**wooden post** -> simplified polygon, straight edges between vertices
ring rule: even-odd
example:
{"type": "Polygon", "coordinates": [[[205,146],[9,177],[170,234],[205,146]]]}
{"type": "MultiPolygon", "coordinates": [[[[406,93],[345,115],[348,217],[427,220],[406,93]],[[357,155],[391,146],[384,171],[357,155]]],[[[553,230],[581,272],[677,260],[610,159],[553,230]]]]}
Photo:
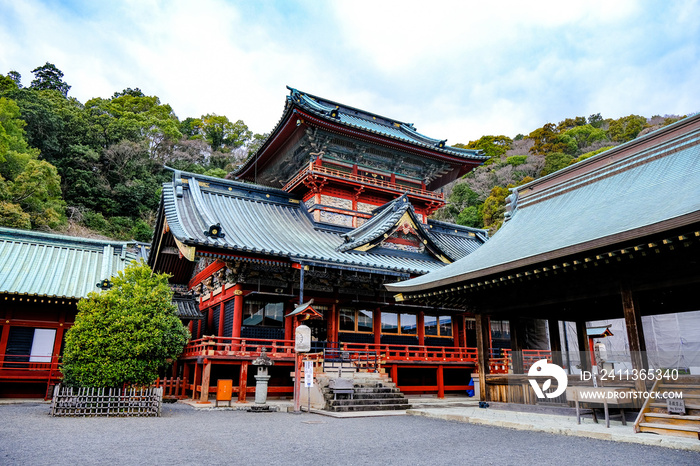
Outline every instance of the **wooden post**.
{"type": "Polygon", "coordinates": [[[417,327],[418,345],[423,346],[425,345],[425,315],[424,311],[419,311],[417,315],[417,327]]]}
{"type": "Polygon", "coordinates": [[[443,365],[438,365],[437,372],[437,384],[438,392],[437,396],[440,400],[444,398],[444,370],[443,365]]]}
{"type": "Polygon", "coordinates": [[[217,331],[217,336],[224,337],[224,333],[225,311],[225,303],[221,301],[219,308],[219,325],[217,331]]]}
{"type": "Polygon", "coordinates": [[[394,384],[396,384],[398,387],[398,366],[397,364],[393,364],[391,367],[391,378],[394,384]]]}
{"type": "Polygon", "coordinates": [[[205,358],[204,363],[204,367],[202,377],[201,391],[199,404],[206,404],[210,402],[208,400],[209,396],[209,391],[211,368],[211,361],[205,358]]]}
{"type": "Polygon", "coordinates": [[[237,403],[246,403],[247,387],[248,370],[249,362],[244,360],[241,364],[239,379],[239,390],[237,403]]]}
{"type": "Polygon", "coordinates": [[[284,304],[286,309],[285,312],[285,340],[294,340],[294,335],[293,322],[294,318],[287,315],[293,311],[293,307],[288,304],[284,304]]]}
{"type": "Polygon", "coordinates": [[[490,340],[490,320],[488,316],[483,314],[475,314],[478,365],[479,377],[480,401],[489,401],[488,391],[486,389],[486,377],[490,371],[489,361],[490,357],[490,347],[488,347],[490,340]]]}
{"type": "Polygon", "coordinates": [[[380,308],[376,308],[373,312],[373,320],[374,342],[377,346],[381,344],[381,313],[380,308]]]}
{"type": "Polygon", "coordinates": [[[239,338],[241,334],[242,319],[243,307],[243,297],[241,287],[241,285],[236,285],[233,292],[234,294],[234,310],[232,332],[232,338],[239,338]]]}
{"type": "Polygon", "coordinates": [[[326,318],[327,320],[327,335],[326,340],[329,342],[338,342],[338,324],[339,326],[338,305],[335,303],[333,303],[326,318]]]}
{"type": "Polygon", "coordinates": [[[184,398],[186,397],[186,392],[187,386],[189,383],[190,368],[190,364],[186,362],[184,363],[183,372],[183,380],[181,397],[184,398]]]}
{"type": "Polygon", "coordinates": [[[580,321],[576,321],[577,342],[579,347],[581,370],[587,372],[591,372],[592,370],[591,361],[589,355],[590,351],[589,342],[587,335],[586,328],[586,321],[580,321]]]}
{"type": "Polygon", "coordinates": [[[201,366],[199,363],[195,363],[194,378],[192,394],[192,398],[193,402],[196,398],[197,388],[197,382],[199,378],[201,381],[201,366]]]}
{"type": "MultiPolygon", "coordinates": [[[[640,371],[648,369],[648,363],[646,355],[646,349],[641,317],[638,303],[629,286],[623,283],[621,290],[622,303],[630,350],[632,366],[634,370],[640,371]]],[[[646,381],[640,378],[635,379],[635,389],[640,392],[646,391],[646,381]]]]}
{"type": "Polygon", "coordinates": [[[206,310],[207,315],[207,324],[206,328],[207,334],[210,334],[216,330],[213,329],[213,325],[214,308],[211,307],[206,310]]]}
{"type": "Polygon", "coordinates": [[[520,319],[514,318],[509,321],[511,346],[512,369],[514,374],[524,374],[523,353],[522,355],[523,345],[522,343],[524,338],[523,325],[520,319]]]}
{"type": "Polygon", "coordinates": [[[549,319],[548,322],[550,341],[550,348],[552,355],[552,362],[563,368],[563,362],[561,346],[561,339],[559,325],[559,321],[555,319],[549,319]]]}
{"type": "Polygon", "coordinates": [[[0,368],[3,364],[4,357],[9,339],[10,325],[9,323],[2,325],[2,331],[0,337],[0,368]]]}

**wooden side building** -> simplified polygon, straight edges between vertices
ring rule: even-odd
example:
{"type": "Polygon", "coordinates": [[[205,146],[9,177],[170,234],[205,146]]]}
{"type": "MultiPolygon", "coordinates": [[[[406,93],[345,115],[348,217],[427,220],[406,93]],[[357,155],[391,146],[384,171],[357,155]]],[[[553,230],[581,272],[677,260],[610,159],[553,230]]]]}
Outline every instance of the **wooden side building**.
{"type": "Polygon", "coordinates": [[[91,291],[99,291],[97,285],[109,279],[137,258],[137,253],[125,243],[73,237],[21,230],[0,228],[0,397],[46,397],[50,387],[61,377],[59,365],[65,333],[73,324],[77,311],[76,303],[91,291]]]}
{"type": "MultiPolygon", "coordinates": [[[[468,256],[436,271],[413,279],[386,285],[399,303],[456,308],[475,313],[481,377],[481,395],[485,399],[534,403],[535,399],[525,376],[527,366],[515,352],[526,348],[527,324],[536,319],[549,321],[550,344],[556,362],[564,366],[559,321],[576,322],[579,348],[586,353],[590,351],[586,330],[586,322],[625,317],[629,351],[626,357],[636,371],[649,368],[641,316],[699,310],[700,301],[696,292],[700,279],[700,115],[694,115],[513,190],[507,201],[506,223],[486,244],[468,256]],[[510,328],[510,346],[514,352],[510,376],[490,375],[490,326],[492,322],[506,322],[510,328]]],[[[577,358],[583,370],[590,370],[592,362],[589,353],[577,358]]],[[[632,383],[637,390],[645,391],[645,381],[638,377],[632,383]]]]}

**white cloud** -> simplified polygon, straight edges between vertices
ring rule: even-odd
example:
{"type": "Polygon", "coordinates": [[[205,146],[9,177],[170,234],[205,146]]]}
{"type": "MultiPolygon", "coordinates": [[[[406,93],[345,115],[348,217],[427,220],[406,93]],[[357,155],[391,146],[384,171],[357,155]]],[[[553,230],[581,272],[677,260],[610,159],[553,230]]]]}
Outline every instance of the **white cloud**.
{"type": "Polygon", "coordinates": [[[32,81],[30,70],[49,61],[63,70],[73,96],[84,102],[93,97],[107,97],[127,87],[137,87],[171,105],[180,118],[216,113],[243,120],[256,132],[269,132],[281,116],[287,84],[324,97],[415,124],[420,132],[455,143],[476,139],[483,134],[523,134],[551,121],[599,112],[606,116],[700,111],[697,83],[700,79],[700,34],[698,1],[664,5],[632,1],[559,2],[374,2],[366,1],[322,3],[313,1],[260,3],[205,0],[195,3],[182,0],[80,3],[0,0],[0,74],[14,69],[22,73],[25,86],[32,81]]]}

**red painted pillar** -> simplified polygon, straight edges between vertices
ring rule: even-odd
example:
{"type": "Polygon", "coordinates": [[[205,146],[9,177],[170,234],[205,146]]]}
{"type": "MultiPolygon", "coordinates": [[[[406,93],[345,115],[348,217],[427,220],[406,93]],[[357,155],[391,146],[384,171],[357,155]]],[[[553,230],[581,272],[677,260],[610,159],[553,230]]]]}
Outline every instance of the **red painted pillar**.
{"type": "Polygon", "coordinates": [[[6,354],[6,350],[9,338],[10,325],[9,324],[9,319],[6,319],[6,321],[2,328],[2,333],[0,337],[0,367],[2,367],[2,363],[4,359],[4,355],[6,354]]]}
{"type": "Polygon", "coordinates": [[[293,325],[294,317],[288,317],[288,314],[293,311],[293,307],[289,304],[285,304],[286,309],[285,310],[285,335],[284,340],[294,340],[294,330],[293,325]]]}
{"type": "Polygon", "coordinates": [[[224,333],[225,310],[225,304],[222,302],[219,307],[219,325],[217,331],[217,335],[221,337],[225,336],[224,333]]]}
{"type": "Polygon", "coordinates": [[[192,395],[192,400],[196,400],[197,387],[197,383],[199,378],[199,374],[201,374],[201,366],[199,363],[195,363],[194,376],[192,395]]]}
{"type": "Polygon", "coordinates": [[[59,357],[61,349],[63,337],[65,330],[65,318],[66,314],[65,310],[61,310],[59,317],[59,325],[56,330],[54,344],[52,352],[51,367],[51,371],[57,369],[57,365],[59,361],[59,357]]]}
{"type": "Polygon", "coordinates": [[[196,339],[196,335],[193,334],[193,320],[190,320],[188,324],[188,328],[192,337],[192,339],[196,339]]]}
{"type": "Polygon", "coordinates": [[[440,399],[444,398],[444,370],[443,365],[438,365],[437,372],[437,378],[438,398],[441,398],[440,399]]]}
{"type": "Polygon", "coordinates": [[[391,378],[395,385],[396,384],[398,387],[398,366],[395,364],[391,366],[391,378]]]}
{"type": "Polygon", "coordinates": [[[243,309],[243,297],[241,287],[239,284],[234,287],[234,312],[233,319],[232,338],[239,338],[241,334],[242,317],[243,309]]]}
{"type": "Polygon", "coordinates": [[[239,380],[239,384],[238,403],[246,403],[247,380],[248,368],[249,362],[243,361],[241,365],[239,380]]]}
{"type": "Polygon", "coordinates": [[[421,346],[425,345],[425,336],[424,319],[425,315],[423,311],[419,311],[416,321],[417,321],[417,328],[418,344],[421,346]]]}
{"type": "MultiPolygon", "coordinates": [[[[216,331],[213,327],[213,317],[214,309],[212,308],[207,308],[207,331],[211,333],[212,332],[216,331]]],[[[198,331],[198,334],[202,334],[203,330],[201,328],[201,324],[200,326],[200,331],[198,331]]]]}
{"type": "Polygon", "coordinates": [[[181,395],[184,399],[186,396],[186,392],[187,386],[189,383],[190,368],[190,364],[186,363],[185,362],[183,369],[183,378],[182,391],[181,395]]]}
{"type": "Polygon", "coordinates": [[[377,346],[381,344],[381,312],[379,308],[376,308],[373,312],[373,320],[374,342],[377,346]]]}
{"type": "Polygon", "coordinates": [[[336,312],[337,312],[337,305],[334,303],[329,311],[329,315],[326,316],[327,322],[327,340],[335,343],[338,339],[337,333],[338,319],[336,312]]]}

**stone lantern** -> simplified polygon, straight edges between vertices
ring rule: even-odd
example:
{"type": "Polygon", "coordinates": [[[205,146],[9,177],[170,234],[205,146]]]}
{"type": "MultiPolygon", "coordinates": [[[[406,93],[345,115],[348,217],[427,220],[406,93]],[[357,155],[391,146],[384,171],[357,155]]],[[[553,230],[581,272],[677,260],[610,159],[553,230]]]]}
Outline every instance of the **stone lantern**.
{"type": "Polygon", "coordinates": [[[268,383],[270,377],[268,374],[268,366],[274,365],[274,363],[267,355],[267,350],[263,346],[260,356],[251,363],[254,366],[258,366],[257,374],[254,376],[256,380],[255,401],[255,405],[265,405],[267,399],[268,383]]]}

